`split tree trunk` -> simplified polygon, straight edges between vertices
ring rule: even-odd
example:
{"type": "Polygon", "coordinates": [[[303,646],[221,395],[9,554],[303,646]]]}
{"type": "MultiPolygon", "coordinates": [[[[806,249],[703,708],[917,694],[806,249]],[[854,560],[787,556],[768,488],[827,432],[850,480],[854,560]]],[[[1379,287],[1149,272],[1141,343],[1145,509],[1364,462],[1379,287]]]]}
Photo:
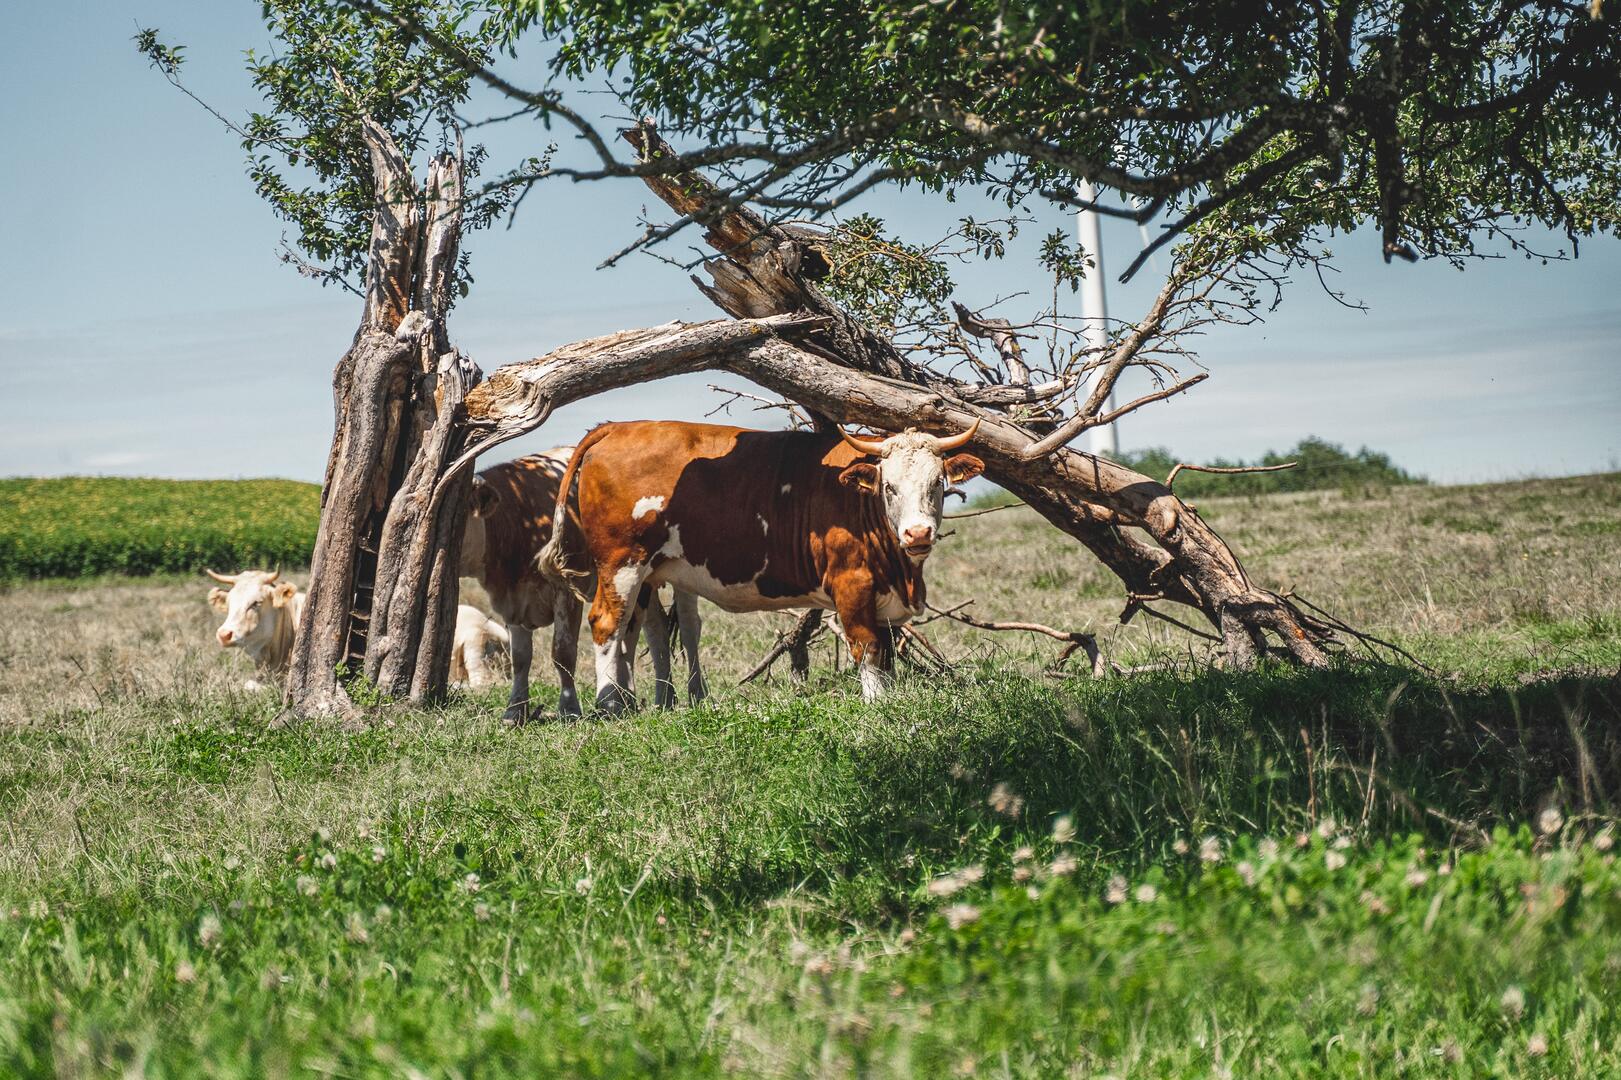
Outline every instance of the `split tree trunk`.
{"type": "Polygon", "coordinates": [[[445,326],[461,228],[461,163],[445,154],[432,161],[425,189],[419,192],[405,159],[387,133],[368,118],[362,123],[375,177],[376,202],[362,322],[352,346],[337,366],[334,378],[335,431],[322,494],[322,509],[306,604],[288,678],[287,705],[298,716],[347,715],[354,708],[345,684],[362,674],[386,695],[422,701],[444,693],[458,596],[457,568],[470,475],[443,480],[466,440],[464,397],[482,378],[477,367],[450,347],[445,326]]]}

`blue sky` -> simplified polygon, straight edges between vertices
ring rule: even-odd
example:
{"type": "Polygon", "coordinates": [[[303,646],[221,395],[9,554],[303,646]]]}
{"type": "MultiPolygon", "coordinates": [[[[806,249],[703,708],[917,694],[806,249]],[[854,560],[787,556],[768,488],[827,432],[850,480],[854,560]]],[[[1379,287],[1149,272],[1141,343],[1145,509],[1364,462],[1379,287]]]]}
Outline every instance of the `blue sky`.
{"type": "MultiPolygon", "coordinates": [[[[129,40],[140,23],[188,45],[187,83],[229,114],[254,104],[240,54],[267,44],[255,1],[61,0],[11,10],[0,54],[1,200],[10,256],[0,264],[0,476],[93,473],[187,477],[321,476],[331,429],[330,372],[357,325],[358,300],[303,279],[275,259],[282,227],[250,189],[234,137],[145,66],[129,40]]],[[[1367,315],[1342,309],[1301,280],[1266,325],[1211,334],[1200,353],[1213,378],[1193,392],[1130,417],[1119,430],[1122,446],[1166,445],[1187,459],[1255,455],[1313,433],[1352,446],[1367,444],[1438,480],[1463,481],[1621,469],[1621,241],[1591,240],[1578,261],[1547,266],[1515,257],[1470,266],[1382,264],[1371,234],[1341,238],[1342,287],[1371,306],[1367,315]]],[[[474,293],[452,315],[452,338],[487,371],[593,333],[717,314],[676,268],[643,256],[606,271],[594,267],[631,237],[651,196],[636,182],[546,186],[529,197],[514,227],[473,235],[474,293]]],[[[701,416],[721,402],[702,374],[635,388],[572,405],[510,452],[572,441],[598,419],[701,416]]],[[[917,239],[930,236],[975,205],[942,206],[917,193],[881,192],[861,205],[917,239]]],[[[958,297],[973,308],[1000,294],[1049,288],[1023,259],[960,272],[958,297]]],[[[504,125],[489,141],[497,162],[536,151],[552,136],[535,126],[504,125]]],[[[1148,270],[1127,287],[1110,286],[1111,315],[1139,312],[1156,283],[1148,270]]],[[[1135,248],[1135,229],[1106,222],[1105,255],[1119,267],[1135,248]]],[[[1035,207],[1041,220],[1028,237],[1071,225],[1066,214],[1035,207]]],[[[775,424],[733,408],[738,423],[775,424]]],[[[696,236],[666,253],[682,256],[696,236]]]]}

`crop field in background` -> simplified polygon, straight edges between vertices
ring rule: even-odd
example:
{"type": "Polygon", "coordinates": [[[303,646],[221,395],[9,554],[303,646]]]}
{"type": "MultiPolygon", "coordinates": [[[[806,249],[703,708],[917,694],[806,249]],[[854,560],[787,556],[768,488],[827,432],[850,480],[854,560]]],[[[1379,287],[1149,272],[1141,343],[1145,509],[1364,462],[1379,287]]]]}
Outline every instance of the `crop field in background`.
{"type": "Polygon", "coordinates": [[[318,523],[320,490],[317,485],[285,480],[208,481],[70,477],[46,479],[0,479],[0,579],[72,577],[113,573],[139,575],[254,564],[308,566],[318,523]]]}
{"type": "MultiPolygon", "coordinates": [[[[712,703],[699,709],[503,729],[503,686],[428,710],[378,707],[360,727],[269,728],[277,701],[239,690],[246,658],[217,648],[200,575],[0,586],[0,1075],[236,1075],[1603,1076],[1621,1075],[1621,877],[1614,832],[1621,759],[1621,475],[1477,486],[1198,500],[1253,574],[1402,645],[1427,665],[1346,662],[1327,672],[1213,670],[1199,640],[1144,616],[1119,628],[1119,586],[1083,551],[1022,508],[957,521],[929,564],[931,601],[991,617],[1094,630],[1112,660],[1170,666],[1127,678],[1048,673],[1056,642],[935,621],[923,630],[955,666],[946,674],[904,670],[894,695],[867,707],[824,639],[804,690],[782,678],[735,687],[788,620],[704,611],[712,703]]],[[[535,685],[556,694],[538,659],[535,685]]]]}

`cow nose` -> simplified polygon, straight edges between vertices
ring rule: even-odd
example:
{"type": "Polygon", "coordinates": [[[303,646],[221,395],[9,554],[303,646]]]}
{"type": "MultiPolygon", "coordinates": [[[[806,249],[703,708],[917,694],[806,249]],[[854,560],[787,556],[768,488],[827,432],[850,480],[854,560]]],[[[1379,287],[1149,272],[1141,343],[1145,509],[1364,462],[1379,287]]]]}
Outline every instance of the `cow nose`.
{"type": "Polygon", "coordinates": [[[233,631],[222,626],[217,632],[217,638],[222,646],[231,646],[233,639],[233,631]]]}
{"type": "Polygon", "coordinates": [[[914,526],[906,529],[902,538],[904,546],[910,548],[932,545],[934,532],[933,528],[929,526],[914,526]]]}

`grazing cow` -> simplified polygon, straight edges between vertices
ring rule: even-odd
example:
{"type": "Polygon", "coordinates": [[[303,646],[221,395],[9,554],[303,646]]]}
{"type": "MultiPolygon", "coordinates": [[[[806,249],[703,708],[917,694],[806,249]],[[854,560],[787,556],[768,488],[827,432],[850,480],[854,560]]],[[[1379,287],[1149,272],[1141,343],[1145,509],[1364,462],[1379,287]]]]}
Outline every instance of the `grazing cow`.
{"type": "MultiPolygon", "coordinates": [[[[863,440],[844,433],[754,431],[719,425],[649,421],[600,425],[576,448],[557,493],[561,507],[578,475],[577,506],[596,583],[590,612],[600,706],[614,711],[630,704],[627,638],[633,643],[640,590],[667,582],[733,612],[818,607],[837,611],[859,668],[864,698],[881,694],[892,662],[890,629],[924,610],[923,565],[937,538],[946,488],[980,474],[984,463],[970,454],[950,454],[967,443],[978,426],[946,440],[912,430],[880,440],[863,440]]],[[[574,571],[563,564],[564,537],[557,536],[540,559],[559,581],[574,571]]]]}
{"type": "MultiPolygon", "coordinates": [[[[232,576],[205,570],[208,575],[230,589],[213,588],[208,595],[209,605],[226,617],[215,633],[221,647],[241,647],[252,659],[259,674],[279,682],[287,671],[305,598],[291,583],[279,580],[279,571],[244,570],[232,576]]],[[[257,679],[248,679],[243,686],[249,690],[259,690],[264,685],[257,679]]]]}
{"type": "Polygon", "coordinates": [[[449,678],[452,684],[481,690],[493,684],[498,676],[487,665],[487,658],[492,650],[506,651],[510,649],[510,635],[506,628],[472,605],[460,604],[458,608],[452,648],[449,678]]]}
{"type": "Polygon", "coordinates": [[[561,686],[559,710],[563,715],[579,715],[581,710],[574,681],[582,604],[572,591],[543,574],[536,564],[536,556],[553,534],[554,512],[565,525],[557,534],[578,535],[579,518],[558,499],[559,483],[572,448],[563,447],[493,466],[480,472],[473,483],[472,510],[465,528],[460,574],[478,579],[488,593],[494,610],[505,622],[510,638],[513,684],[504,718],[508,724],[521,724],[527,719],[533,630],[543,626],[552,627],[552,658],[561,686]]]}

